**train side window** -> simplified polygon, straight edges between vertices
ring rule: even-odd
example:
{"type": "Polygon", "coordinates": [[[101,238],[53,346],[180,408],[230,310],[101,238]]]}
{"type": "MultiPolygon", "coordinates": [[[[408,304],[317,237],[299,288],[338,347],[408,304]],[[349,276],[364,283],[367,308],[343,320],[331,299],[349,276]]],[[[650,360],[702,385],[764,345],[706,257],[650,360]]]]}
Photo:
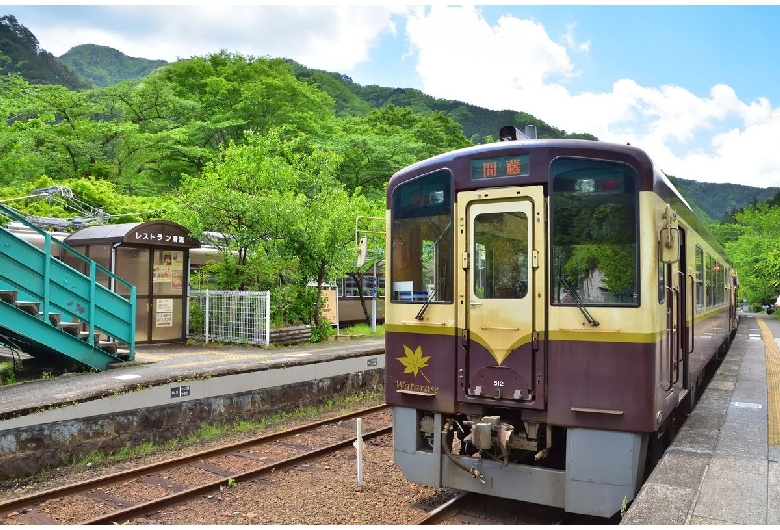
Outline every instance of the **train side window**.
{"type": "Polygon", "coordinates": [[[715,304],[714,297],[714,259],[708,254],[705,255],[705,274],[704,278],[705,288],[705,301],[706,307],[711,307],[715,304]]]}
{"type": "Polygon", "coordinates": [[[342,296],[349,297],[358,297],[359,295],[358,283],[355,279],[351,277],[344,278],[344,286],[342,292],[342,296]]]}
{"type": "Polygon", "coordinates": [[[695,249],[695,285],[696,307],[697,312],[701,312],[703,310],[704,298],[704,286],[703,282],[704,274],[704,256],[702,248],[697,245],[695,249]]]}

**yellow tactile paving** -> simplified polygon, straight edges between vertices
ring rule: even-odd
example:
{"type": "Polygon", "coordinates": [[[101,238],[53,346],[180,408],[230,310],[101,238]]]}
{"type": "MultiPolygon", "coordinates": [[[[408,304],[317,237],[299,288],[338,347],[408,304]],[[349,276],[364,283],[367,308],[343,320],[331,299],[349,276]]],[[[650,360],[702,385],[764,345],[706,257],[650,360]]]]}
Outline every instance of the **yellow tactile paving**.
{"type": "Polygon", "coordinates": [[[774,337],[762,318],[758,317],[756,320],[761,330],[763,343],[765,349],[767,380],[768,426],[768,444],[774,446],[780,446],[780,354],[774,337]]]}
{"type": "Polygon", "coordinates": [[[216,361],[223,361],[246,360],[251,359],[264,361],[270,358],[268,355],[254,356],[243,354],[232,354],[228,352],[212,351],[205,351],[196,353],[190,352],[155,354],[136,352],[135,361],[142,362],[160,362],[175,359],[182,359],[190,357],[199,358],[208,355],[216,356],[216,360],[208,360],[202,362],[213,363],[216,361]]]}

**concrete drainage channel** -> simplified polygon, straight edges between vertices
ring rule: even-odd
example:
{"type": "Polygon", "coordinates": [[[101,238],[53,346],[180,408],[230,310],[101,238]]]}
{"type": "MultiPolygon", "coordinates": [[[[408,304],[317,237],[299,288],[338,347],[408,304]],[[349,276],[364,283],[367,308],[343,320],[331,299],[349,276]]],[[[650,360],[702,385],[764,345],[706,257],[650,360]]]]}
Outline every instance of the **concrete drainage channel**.
{"type": "Polygon", "coordinates": [[[98,400],[54,408],[45,411],[0,422],[0,479],[29,476],[45,468],[56,467],[95,451],[110,452],[147,442],[159,444],[194,433],[204,425],[216,424],[223,425],[243,421],[257,420],[272,414],[320,404],[329,398],[382,389],[384,382],[384,355],[372,355],[303,365],[181,382],[171,382],[98,400]]]}

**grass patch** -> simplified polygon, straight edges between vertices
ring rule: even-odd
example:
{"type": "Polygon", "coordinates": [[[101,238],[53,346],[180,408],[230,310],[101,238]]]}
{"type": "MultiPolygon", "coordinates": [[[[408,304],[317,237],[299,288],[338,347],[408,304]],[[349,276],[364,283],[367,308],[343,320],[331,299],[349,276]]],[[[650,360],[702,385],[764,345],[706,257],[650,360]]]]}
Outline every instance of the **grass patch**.
{"type": "Polygon", "coordinates": [[[17,382],[16,372],[14,371],[14,367],[13,362],[9,361],[0,362],[0,384],[12,384],[17,382]]]}
{"type": "Polygon", "coordinates": [[[384,325],[376,324],[376,331],[372,333],[370,324],[361,323],[340,330],[340,335],[362,335],[366,337],[384,337],[385,332],[384,329],[384,325]]]}

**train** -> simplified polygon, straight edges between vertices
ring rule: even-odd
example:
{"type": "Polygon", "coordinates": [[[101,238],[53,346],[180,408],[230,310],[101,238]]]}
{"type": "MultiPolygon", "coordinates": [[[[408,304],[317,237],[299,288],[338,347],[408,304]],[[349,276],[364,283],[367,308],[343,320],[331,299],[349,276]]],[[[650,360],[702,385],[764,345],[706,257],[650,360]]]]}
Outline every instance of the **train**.
{"type": "Polygon", "coordinates": [[[385,306],[385,402],[393,408],[393,459],[408,481],[418,484],[448,488],[561,508],[567,512],[610,518],[630,503],[702,392],[702,386],[733,340],[738,324],[736,270],[722,248],[667,177],[642,149],[634,146],[587,140],[536,138],[533,128],[502,127],[498,141],[455,150],[416,163],[395,173],[388,181],[386,211],[388,288],[385,306]]]}
{"type": "MultiPolygon", "coordinates": [[[[338,299],[338,326],[342,328],[370,320],[371,302],[371,297],[373,293],[373,275],[361,275],[364,303],[370,317],[366,318],[360,298],[360,293],[356,279],[349,277],[339,279],[326,287],[336,290],[338,299]]],[[[221,260],[219,249],[209,244],[203,244],[198,248],[189,249],[189,277],[192,288],[198,289],[197,280],[198,276],[193,273],[209,262],[221,260]]],[[[42,249],[44,245],[44,237],[39,233],[18,222],[11,222],[6,225],[6,230],[42,249]]],[[[384,268],[382,263],[378,268],[378,293],[383,297],[384,289],[384,268]]],[[[384,299],[380,298],[377,304],[377,323],[384,323],[384,299]]],[[[50,236],[62,242],[69,236],[70,232],[58,231],[51,231],[50,236]]],[[[55,257],[61,258],[59,245],[53,245],[51,250],[55,257]]]]}

